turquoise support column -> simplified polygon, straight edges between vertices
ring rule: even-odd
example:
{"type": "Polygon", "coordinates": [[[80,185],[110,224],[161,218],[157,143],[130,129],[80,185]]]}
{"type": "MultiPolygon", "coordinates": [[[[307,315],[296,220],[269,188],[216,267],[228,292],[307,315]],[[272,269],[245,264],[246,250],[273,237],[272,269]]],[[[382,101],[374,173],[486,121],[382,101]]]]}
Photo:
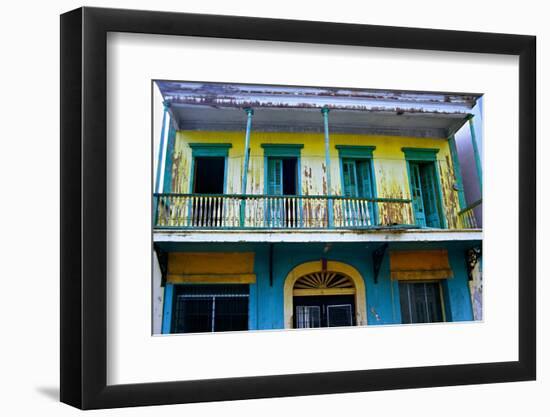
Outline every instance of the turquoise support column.
{"type": "MultiPolygon", "coordinates": [[[[244,157],[242,177],[242,182],[241,191],[244,196],[246,193],[247,182],[248,174],[248,170],[250,151],[250,136],[252,124],[252,117],[254,113],[253,109],[249,108],[244,108],[247,115],[247,120],[245,138],[244,157]]],[[[245,216],[245,199],[241,200],[240,213],[240,222],[241,226],[244,226],[245,216]]]]}
{"type": "Polygon", "coordinates": [[[327,191],[328,201],[328,227],[331,228],[333,224],[333,203],[331,198],[331,179],[330,156],[330,139],[329,132],[328,119],[329,107],[324,107],[320,110],[323,116],[324,126],[325,152],[326,178],[327,191]]]}
{"type": "Polygon", "coordinates": [[[253,109],[250,108],[246,108],[245,111],[247,114],[247,120],[245,137],[245,141],[244,156],[242,185],[241,190],[242,190],[242,194],[246,194],[247,180],[248,174],[247,176],[249,162],[250,146],[250,135],[252,123],[252,117],[254,113],[253,109]]]}
{"type": "Polygon", "coordinates": [[[466,201],[464,193],[463,183],[462,178],[458,156],[455,137],[453,134],[452,136],[448,138],[449,145],[453,166],[453,171],[454,171],[458,195],[460,209],[462,210],[466,208],[466,201]]]}
{"type": "Polygon", "coordinates": [[[475,127],[473,121],[474,115],[470,114],[468,116],[469,128],[470,126],[471,139],[474,155],[476,166],[478,177],[479,186],[480,194],[483,195],[482,188],[482,168],[480,156],[475,133],[475,127]]]}
{"type": "MultiPolygon", "coordinates": [[[[164,149],[165,134],[166,118],[168,111],[169,107],[169,103],[163,102],[164,111],[163,112],[161,131],[160,138],[158,154],[157,163],[156,177],[155,182],[154,193],[160,193],[160,180],[162,169],[162,164],[164,149]]],[[[157,222],[158,208],[158,196],[153,196],[153,226],[155,226],[157,222]]]]}
{"type": "Polygon", "coordinates": [[[174,285],[168,283],[165,285],[164,300],[163,312],[162,329],[162,334],[169,334],[171,331],[171,325],[172,313],[174,285]]]}
{"type": "Polygon", "coordinates": [[[164,148],[165,132],[166,118],[168,111],[169,107],[169,103],[163,102],[164,111],[163,112],[162,124],[161,131],[159,147],[158,159],[157,163],[156,178],[154,192],[159,194],[160,190],[160,180],[162,169],[162,160],[164,148]]]}
{"type": "Polygon", "coordinates": [[[166,150],[165,165],[163,183],[162,188],[164,193],[172,193],[172,170],[174,147],[175,145],[176,131],[172,123],[170,123],[167,140],[166,150]]]}

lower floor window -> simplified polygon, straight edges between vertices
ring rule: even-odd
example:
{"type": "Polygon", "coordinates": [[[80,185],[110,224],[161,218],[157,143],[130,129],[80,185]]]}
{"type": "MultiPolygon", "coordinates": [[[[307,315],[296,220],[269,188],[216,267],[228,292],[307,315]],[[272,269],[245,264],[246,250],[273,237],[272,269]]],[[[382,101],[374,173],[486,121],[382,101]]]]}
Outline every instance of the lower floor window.
{"type": "Polygon", "coordinates": [[[192,333],[248,330],[249,285],[176,285],[175,289],[174,312],[172,333],[192,333]]]}
{"type": "Polygon", "coordinates": [[[443,322],[443,310],[442,306],[440,284],[437,282],[400,282],[399,285],[401,311],[402,323],[418,323],[443,322]]]}

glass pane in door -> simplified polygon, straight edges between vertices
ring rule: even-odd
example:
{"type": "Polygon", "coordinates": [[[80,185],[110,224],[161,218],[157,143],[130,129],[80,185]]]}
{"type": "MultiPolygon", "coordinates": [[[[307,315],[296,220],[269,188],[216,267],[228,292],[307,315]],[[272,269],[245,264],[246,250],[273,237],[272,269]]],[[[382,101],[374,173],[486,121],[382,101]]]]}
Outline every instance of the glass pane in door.
{"type": "Polygon", "coordinates": [[[296,328],[316,328],[321,327],[321,313],[320,306],[296,306],[296,328]]]}
{"type": "Polygon", "coordinates": [[[352,306],[348,304],[344,305],[327,305],[327,323],[328,327],[353,326],[352,319],[352,306]]]}

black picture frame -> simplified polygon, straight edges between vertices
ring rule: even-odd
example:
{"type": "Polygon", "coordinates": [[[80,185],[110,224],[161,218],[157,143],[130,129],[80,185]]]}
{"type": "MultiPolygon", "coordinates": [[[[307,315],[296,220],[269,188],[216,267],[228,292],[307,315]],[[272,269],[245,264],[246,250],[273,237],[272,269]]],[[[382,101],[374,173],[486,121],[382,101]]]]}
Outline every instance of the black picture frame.
{"type": "Polygon", "coordinates": [[[536,376],[536,202],[536,38],[531,36],[273,19],[96,8],[85,7],[61,15],[61,227],[61,401],[82,409],[89,409],[337,393],[534,380],[536,376]],[[107,143],[106,139],[107,111],[106,37],[108,32],[121,32],[329,44],[515,55],[519,57],[519,272],[519,361],[505,362],[265,376],[107,386],[107,284],[107,143]]]}

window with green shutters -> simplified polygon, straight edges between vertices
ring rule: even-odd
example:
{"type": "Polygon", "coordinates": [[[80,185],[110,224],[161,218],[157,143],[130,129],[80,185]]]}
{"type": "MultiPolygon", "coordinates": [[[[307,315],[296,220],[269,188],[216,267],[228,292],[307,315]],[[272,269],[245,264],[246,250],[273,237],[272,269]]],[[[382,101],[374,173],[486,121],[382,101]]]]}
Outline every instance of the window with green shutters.
{"type": "Polygon", "coordinates": [[[431,227],[438,228],[442,227],[441,223],[440,204],[438,192],[438,185],[436,179],[435,166],[433,162],[413,162],[409,162],[410,181],[412,202],[415,215],[416,224],[422,227],[431,227]]]}
{"type": "Polygon", "coordinates": [[[266,220],[270,227],[297,227],[299,220],[300,203],[296,196],[299,190],[298,177],[298,158],[292,157],[267,157],[267,192],[268,196],[280,196],[276,198],[267,197],[266,206],[266,220]]]}
{"type": "MultiPolygon", "coordinates": [[[[342,158],[342,167],[343,193],[345,197],[368,198],[373,198],[374,194],[370,159],[362,159],[342,158]]],[[[344,211],[344,216],[353,222],[358,218],[367,214],[370,220],[370,224],[374,224],[374,203],[371,201],[366,204],[368,208],[368,213],[361,213],[361,205],[345,199],[343,207],[344,211]]]]}
{"type": "Polygon", "coordinates": [[[283,195],[282,177],[283,173],[282,172],[283,166],[282,159],[278,158],[268,158],[268,190],[267,194],[272,195],[283,195]]]}

